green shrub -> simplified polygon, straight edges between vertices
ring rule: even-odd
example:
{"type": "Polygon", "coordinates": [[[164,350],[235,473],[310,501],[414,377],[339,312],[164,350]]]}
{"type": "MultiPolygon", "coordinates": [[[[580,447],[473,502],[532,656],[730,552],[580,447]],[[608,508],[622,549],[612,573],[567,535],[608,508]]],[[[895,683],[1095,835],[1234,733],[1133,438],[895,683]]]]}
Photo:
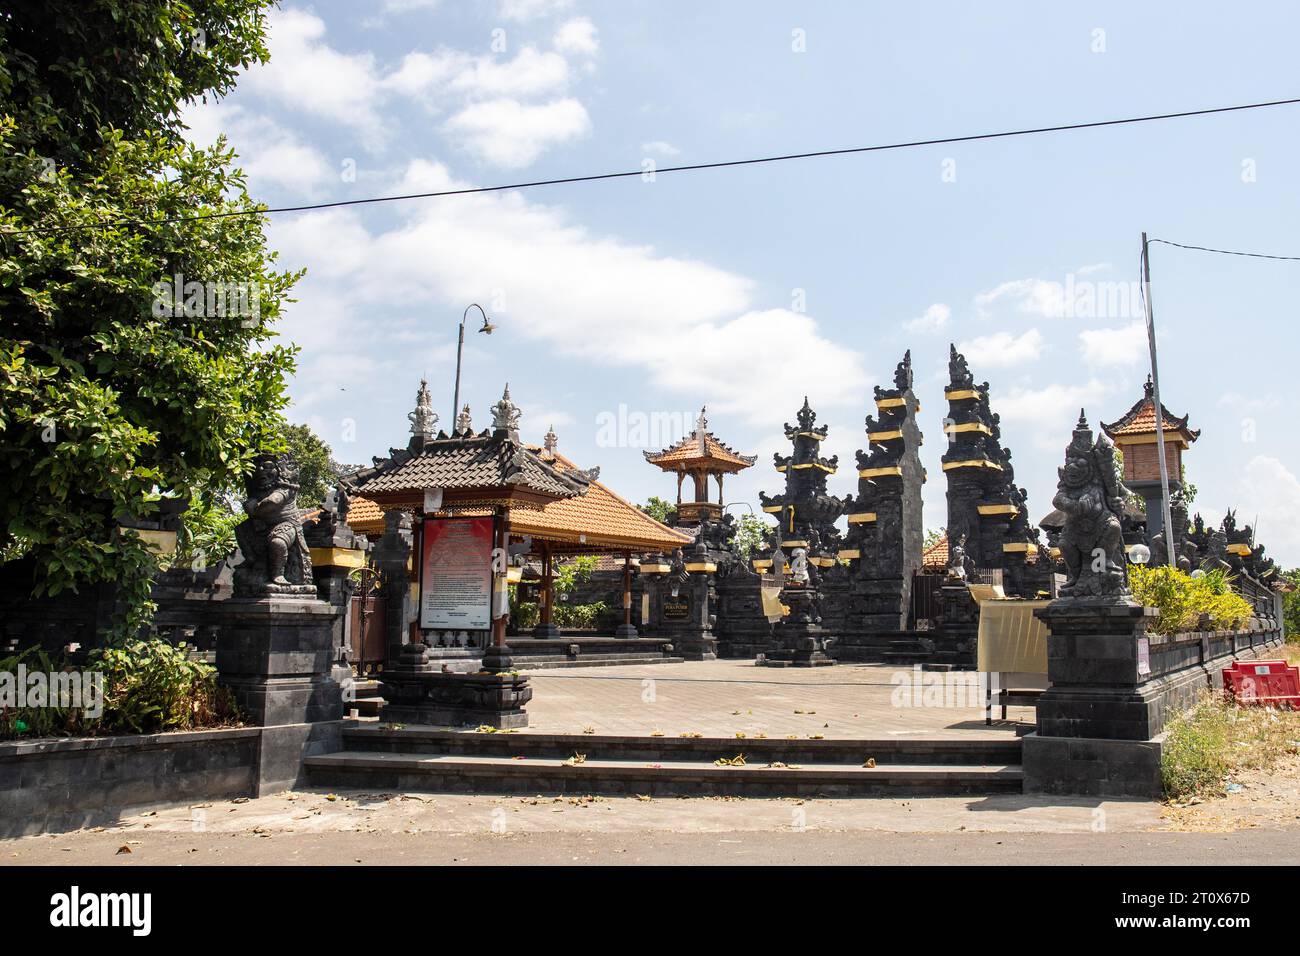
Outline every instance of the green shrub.
{"type": "MultiPolygon", "coordinates": [[[[51,736],[91,732],[97,721],[86,718],[80,709],[48,707],[0,707],[0,739],[10,739],[20,736],[51,736]]],[[[54,659],[39,646],[33,646],[13,656],[0,660],[0,672],[17,675],[19,666],[24,665],[28,673],[38,672],[48,674],[72,669],[65,658],[54,659]]]]}
{"type": "Polygon", "coordinates": [[[540,606],[535,602],[521,602],[516,605],[516,625],[520,631],[530,631],[536,627],[540,620],[540,606]]]}
{"type": "Polygon", "coordinates": [[[180,730],[231,723],[235,720],[236,710],[230,691],[216,683],[216,667],[189,658],[184,648],[159,638],[126,642],[92,652],[92,666],[105,672],[105,710],[103,722],[105,731],[146,733],[168,730],[180,730]]]}
{"type": "Polygon", "coordinates": [[[607,605],[603,600],[586,604],[557,604],[554,610],[554,623],[562,627],[569,627],[590,629],[596,628],[601,618],[607,611],[607,605]]]}
{"type": "Polygon", "coordinates": [[[1201,628],[1203,614],[1207,619],[1204,628],[1216,630],[1230,630],[1238,628],[1253,616],[1253,607],[1231,589],[1230,580],[1222,570],[1209,571],[1197,579],[1168,565],[1153,566],[1130,566],[1129,581],[1136,601],[1159,610],[1159,617],[1148,627],[1152,632],[1167,635],[1201,628]]]}
{"type": "MultiPolygon", "coordinates": [[[[238,711],[229,689],[218,685],[216,667],[189,658],[184,645],[175,645],[159,637],[122,642],[92,651],[82,673],[102,672],[104,676],[103,714],[98,718],[88,718],[80,709],[45,707],[0,709],[0,740],[21,736],[57,736],[155,732],[230,725],[238,722],[238,711]]],[[[75,669],[65,658],[55,659],[36,646],[0,662],[0,671],[15,672],[19,664],[25,664],[28,672],[54,672],[75,669]]]]}

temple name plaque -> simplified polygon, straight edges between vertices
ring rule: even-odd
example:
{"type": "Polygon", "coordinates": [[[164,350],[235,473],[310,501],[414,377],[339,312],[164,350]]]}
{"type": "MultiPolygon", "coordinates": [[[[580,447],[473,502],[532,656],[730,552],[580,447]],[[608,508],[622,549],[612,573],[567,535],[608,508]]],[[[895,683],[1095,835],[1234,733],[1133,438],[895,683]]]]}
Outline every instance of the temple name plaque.
{"type": "Polygon", "coordinates": [[[421,556],[420,628],[428,629],[487,630],[491,625],[493,518],[448,518],[426,519],[423,524],[421,556]]]}

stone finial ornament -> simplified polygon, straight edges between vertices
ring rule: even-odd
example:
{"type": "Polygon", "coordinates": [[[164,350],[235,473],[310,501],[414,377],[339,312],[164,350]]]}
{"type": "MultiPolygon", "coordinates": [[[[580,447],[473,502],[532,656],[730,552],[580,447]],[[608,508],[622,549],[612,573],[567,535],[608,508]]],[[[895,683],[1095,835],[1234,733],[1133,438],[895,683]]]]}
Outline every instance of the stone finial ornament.
{"type": "Polygon", "coordinates": [[[502,398],[491,410],[493,417],[493,431],[505,431],[510,439],[517,442],[519,438],[519,423],[521,415],[520,409],[511,400],[508,383],[504,389],[502,398]]]}
{"type": "Polygon", "coordinates": [[[1052,504],[1065,515],[1065,523],[1059,539],[1059,548],[1067,569],[1067,583],[1059,590],[1062,597],[1121,600],[1130,596],[1127,580],[1121,521],[1123,499],[1127,491],[1116,474],[1113,448],[1102,434],[1094,440],[1082,408],[1063,466],[1058,469],[1058,490],[1052,504]]]}
{"type": "Polygon", "coordinates": [[[463,433],[472,432],[472,420],[470,406],[466,403],[456,417],[455,430],[459,433],[463,433]]]}
{"type": "Polygon", "coordinates": [[[558,443],[558,437],[554,431],[553,425],[550,425],[544,439],[543,446],[546,457],[553,460],[555,456],[558,443]]]}
{"type": "Polygon", "coordinates": [[[298,484],[298,468],[290,454],[259,456],[247,481],[243,508],[248,517],[235,528],[235,535],[243,560],[234,570],[233,586],[236,596],[262,597],[271,594],[315,596],[310,553],[303,533],[297,500],[298,484]]]}
{"type": "Polygon", "coordinates": [[[906,390],[911,388],[913,384],[913,373],[909,348],[906,352],[903,359],[896,367],[894,379],[896,389],[901,390],[906,390]]]}
{"type": "Polygon", "coordinates": [[[797,414],[797,420],[801,428],[805,430],[809,430],[813,429],[817,417],[815,412],[810,406],[809,401],[806,395],[804,402],[797,414]]]}
{"type": "Polygon", "coordinates": [[[958,352],[954,344],[950,344],[950,351],[949,370],[951,387],[963,387],[970,388],[974,386],[973,377],[968,366],[966,358],[958,352]]]}
{"type": "Polygon", "coordinates": [[[408,418],[411,423],[410,430],[413,436],[430,439],[434,437],[439,416],[433,410],[431,397],[428,387],[427,380],[422,378],[419,389],[417,393],[416,406],[412,412],[408,413],[408,418]]]}
{"type": "Polygon", "coordinates": [[[697,441],[700,455],[708,455],[707,438],[707,423],[706,412],[707,406],[702,406],[696,423],[695,432],[695,437],[697,441]]]}

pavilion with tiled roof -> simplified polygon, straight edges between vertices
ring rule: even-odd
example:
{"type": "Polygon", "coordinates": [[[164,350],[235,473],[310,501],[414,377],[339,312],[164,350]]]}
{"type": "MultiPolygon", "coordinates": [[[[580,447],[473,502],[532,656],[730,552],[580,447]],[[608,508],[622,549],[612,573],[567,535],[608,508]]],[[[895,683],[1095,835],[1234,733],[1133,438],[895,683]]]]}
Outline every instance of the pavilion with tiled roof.
{"type": "Polygon", "coordinates": [[[739,454],[707,430],[706,408],[702,408],[693,432],[673,445],[658,452],[643,452],[645,459],[663,470],[677,475],[677,523],[685,525],[697,525],[704,517],[719,520],[724,509],[723,492],[723,477],[728,474],[735,474],[754,465],[758,457],[739,454]],[[688,475],[694,480],[694,501],[682,502],[682,483],[688,475]],[[717,503],[710,501],[709,478],[717,480],[718,498],[717,503]]]}
{"type": "Polygon", "coordinates": [[[432,423],[425,423],[421,410],[428,397],[424,382],[412,416],[414,437],[406,450],[392,450],[389,457],[349,478],[357,493],[350,503],[348,523],[357,532],[378,535],[384,531],[384,510],[399,508],[432,517],[504,515],[510,542],[530,542],[529,553],[541,558],[540,622],[534,633],[538,638],[557,637],[560,631],[552,622],[554,557],[568,555],[621,554],[624,583],[624,624],[616,636],[635,637],[630,608],[632,555],[648,553],[670,553],[694,542],[691,536],[663,525],[598,481],[599,469],[584,470],[556,451],[558,440],[552,429],[541,446],[521,442],[518,433],[518,413],[505,392],[492,430],[474,434],[466,412],[461,415],[452,434],[431,435],[432,423]],[[425,493],[437,489],[436,501],[425,493]]]}
{"type": "MultiPolygon", "coordinates": [[[[1101,424],[1101,428],[1123,455],[1123,476],[1125,484],[1143,498],[1146,504],[1146,531],[1148,540],[1160,532],[1163,525],[1161,498],[1160,460],[1157,448],[1158,437],[1153,384],[1149,376],[1144,386],[1144,395],[1116,422],[1101,424]]],[[[1188,415],[1177,417],[1161,404],[1160,409],[1169,487],[1172,493],[1182,487],[1182,452],[1199,437],[1201,431],[1188,428],[1188,415]]]]}

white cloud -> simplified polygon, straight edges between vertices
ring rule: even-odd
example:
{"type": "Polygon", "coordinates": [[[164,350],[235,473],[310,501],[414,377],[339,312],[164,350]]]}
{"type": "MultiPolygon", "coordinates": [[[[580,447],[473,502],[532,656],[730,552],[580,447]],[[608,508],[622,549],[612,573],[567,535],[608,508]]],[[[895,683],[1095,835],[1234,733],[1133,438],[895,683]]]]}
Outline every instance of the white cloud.
{"type": "Polygon", "coordinates": [[[1241,411],[1255,411],[1278,407],[1281,403],[1277,396],[1255,394],[1247,395],[1232,391],[1221,394],[1217,401],[1217,406],[1226,407],[1241,411]]]}
{"type": "MultiPolygon", "coordinates": [[[[573,97],[562,97],[571,82],[571,67],[565,54],[590,55],[598,49],[594,25],[583,17],[569,21],[556,33],[557,52],[524,46],[510,59],[449,49],[410,52],[393,68],[381,64],[369,53],[343,53],[327,44],[325,22],[311,12],[293,9],[273,12],[269,24],[270,64],[251,70],[240,88],[292,110],[348,126],[363,136],[366,148],[379,151],[394,133],[395,124],[382,109],[393,95],[416,99],[432,112],[453,114],[440,129],[456,145],[498,166],[516,168],[532,163],[543,150],[589,132],[591,123],[585,107],[573,97]],[[543,104],[527,102],[539,98],[552,98],[543,104]]],[[[280,145],[277,167],[294,160],[286,143],[280,145]]],[[[537,4],[523,4],[514,12],[522,17],[537,4]]]]}
{"type": "Polygon", "coordinates": [[[276,10],[268,16],[268,44],[273,56],[268,64],[251,70],[241,83],[241,87],[269,99],[277,100],[296,112],[304,112],[355,128],[364,135],[379,140],[386,136],[387,130],[377,110],[382,79],[371,54],[343,54],[324,42],[325,23],[314,14],[296,9],[276,10]]]}
{"type": "MultiPolygon", "coordinates": [[[[556,354],[604,367],[625,368],[681,398],[689,406],[705,402],[717,413],[770,424],[773,415],[792,417],[807,389],[817,409],[865,405],[868,376],[859,354],[825,338],[812,316],[755,305],[753,280],[700,262],[666,256],[649,247],[591,233],[570,221],[561,209],[530,202],[515,194],[491,194],[408,207],[405,223],[387,232],[369,233],[353,210],[318,211],[276,223],[272,239],[286,266],[311,264],[287,323],[288,337],[309,336],[314,356],[355,354],[355,315],[369,314],[367,338],[390,343],[403,334],[429,348],[425,315],[430,302],[462,302],[499,290],[508,308],[492,314],[504,334],[521,337],[556,354]],[[791,381],[790,367],[818,368],[816,382],[791,381]]],[[[418,161],[393,189],[419,191],[460,186],[441,165],[418,161]]],[[[315,369],[303,368],[299,380],[317,380],[315,369]]],[[[394,353],[391,361],[409,362],[413,355],[394,353]]]]}
{"type": "Polygon", "coordinates": [[[993,305],[1007,299],[1021,312],[1051,318],[1063,315],[1065,297],[1063,285],[1047,280],[1030,278],[1007,281],[975,297],[976,305],[981,315],[989,315],[993,305]]]}
{"type": "Polygon", "coordinates": [[[671,157],[679,155],[681,151],[670,143],[660,140],[641,143],[641,148],[644,153],[658,155],[666,157],[671,157]]]}
{"type": "Polygon", "coordinates": [[[906,331],[919,333],[934,332],[941,330],[948,325],[951,314],[951,309],[948,305],[941,303],[936,303],[929,306],[922,315],[905,323],[904,327],[906,331]]]}
{"type": "Polygon", "coordinates": [[[1034,361],[1042,354],[1045,339],[1037,329],[1029,329],[1018,337],[1006,332],[1001,332],[958,343],[958,351],[964,354],[973,367],[1003,367],[1019,365],[1034,361]]]}
{"type": "Polygon", "coordinates": [[[564,22],[555,33],[553,41],[556,50],[562,53],[575,55],[594,56],[599,50],[596,27],[587,17],[579,17],[564,22]]]}
{"type": "Polygon", "coordinates": [[[590,119],[584,107],[577,99],[567,98],[539,105],[523,104],[516,100],[503,98],[469,105],[449,119],[442,129],[457,141],[460,146],[486,162],[505,168],[518,168],[529,165],[547,148],[584,135],[590,130],[590,119]]]}
{"type": "Polygon", "coordinates": [[[504,19],[522,22],[556,14],[572,7],[572,0],[502,0],[500,7],[500,14],[504,19]]]}
{"type": "Polygon", "coordinates": [[[1106,271],[1112,268],[1112,264],[1107,262],[1090,264],[1079,267],[1076,271],[1080,275],[1088,275],[1103,271],[1106,271]]]}
{"type": "Polygon", "coordinates": [[[399,68],[384,80],[384,86],[410,96],[423,97],[429,106],[441,107],[449,95],[473,99],[540,96],[563,92],[569,84],[569,69],[567,60],[556,52],[542,52],[527,45],[511,60],[503,60],[487,55],[473,55],[453,50],[441,50],[434,54],[414,52],[404,57],[399,68]]]}
{"type": "Polygon", "coordinates": [[[1086,266],[1065,275],[1062,281],[1032,278],[1010,280],[975,296],[975,303],[980,317],[989,317],[997,305],[1006,304],[1018,312],[1045,318],[1136,319],[1143,316],[1140,285],[1135,281],[1120,281],[1086,278],[1091,274],[1108,268],[1106,263],[1086,266]]]}
{"type": "Polygon", "coordinates": [[[1053,384],[1040,388],[1018,388],[991,398],[994,409],[1001,415],[1004,421],[1024,423],[1045,428],[1043,435],[1059,435],[1062,450],[1067,443],[1080,409],[1094,408],[1091,421],[1096,432],[1098,414],[1111,394],[1107,386],[1094,378],[1081,385],[1053,384]]]}
{"type": "Polygon", "coordinates": [[[1254,523],[1254,516],[1259,515],[1255,526],[1258,542],[1264,544],[1268,554],[1284,567],[1300,566],[1300,479],[1278,459],[1270,456],[1258,455],[1246,465],[1235,490],[1239,497],[1238,516],[1249,516],[1242,521],[1254,523]]]}
{"type": "Polygon", "coordinates": [[[197,101],[186,106],[183,118],[189,128],[188,139],[197,145],[206,146],[213,144],[221,133],[225,133],[238,156],[237,163],[249,175],[250,191],[256,194],[266,188],[281,189],[300,196],[316,197],[327,182],[334,181],[338,171],[320,151],[265,116],[254,115],[229,102],[197,101]]]}
{"type": "Polygon", "coordinates": [[[1124,366],[1136,364],[1147,359],[1148,347],[1145,323],[1140,320],[1121,327],[1084,330],[1078,333],[1082,356],[1089,365],[1112,366],[1124,366]]]}

